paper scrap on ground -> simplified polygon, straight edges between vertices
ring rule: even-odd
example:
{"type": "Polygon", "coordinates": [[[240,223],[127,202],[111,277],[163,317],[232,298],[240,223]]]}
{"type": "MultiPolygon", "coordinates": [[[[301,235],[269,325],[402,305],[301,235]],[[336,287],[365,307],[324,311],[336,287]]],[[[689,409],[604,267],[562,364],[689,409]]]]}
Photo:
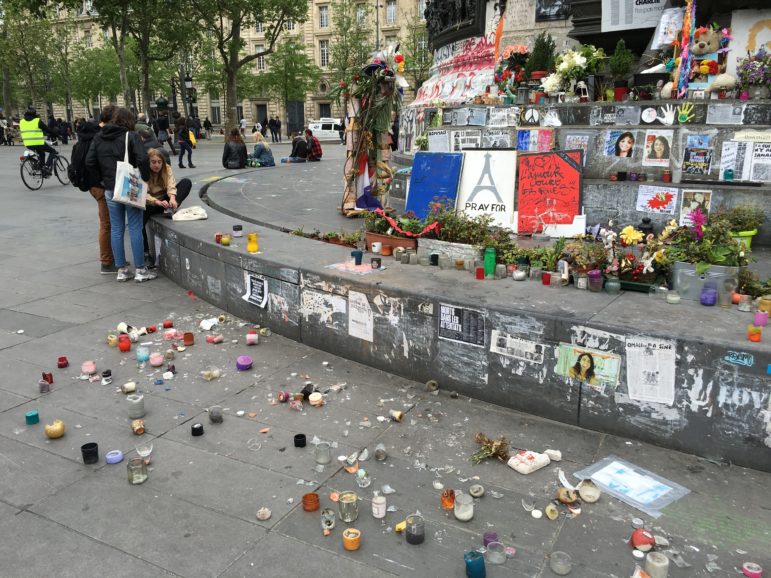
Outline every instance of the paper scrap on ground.
{"type": "Polygon", "coordinates": [[[614,455],[610,455],[573,475],[581,480],[589,478],[605,492],[641,511],[655,518],[660,517],[662,513],[660,510],[688,494],[690,490],[678,484],[628,462],[614,455]]]}
{"type": "Polygon", "coordinates": [[[368,275],[378,271],[386,270],[386,267],[382,266],[378,269],[372,269],[370,264],[355,265],[351,259],[350,261],[328,265],[325,267],[334,269],[338,271],[352,273],[358,275],[368,275]]]}

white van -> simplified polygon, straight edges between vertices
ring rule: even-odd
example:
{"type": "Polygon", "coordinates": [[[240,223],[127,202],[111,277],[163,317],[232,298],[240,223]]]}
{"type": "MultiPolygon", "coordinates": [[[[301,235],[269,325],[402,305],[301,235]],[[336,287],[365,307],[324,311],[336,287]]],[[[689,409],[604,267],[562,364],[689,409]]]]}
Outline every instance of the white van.
{"type": "Polygon", "coordinates": [[[322,119],[310,121],[308,127],[319,140],[320,141],[340,141],[340,131],[343,130],[339,122],[339,119],[329,118],[320,118],[322,119]]]}

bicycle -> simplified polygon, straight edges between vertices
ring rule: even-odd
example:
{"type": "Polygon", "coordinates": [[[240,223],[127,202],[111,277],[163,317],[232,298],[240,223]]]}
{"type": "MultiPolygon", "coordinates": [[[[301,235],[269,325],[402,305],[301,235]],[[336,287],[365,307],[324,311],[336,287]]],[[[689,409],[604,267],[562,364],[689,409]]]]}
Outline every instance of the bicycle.
{"type": "MultiPolygon", "coordinates": [[[[27,149],[20,158],[21,163],[20,168],[20,172],[22,180],[27,188],[31,190],[36,190],[41,188],[44,180],[53,175],[47,172],[45,167],[40,165],[40,159],[38,154],[34,151],[27,149]]],[[[48,154],[54,155],[53,169],[53,173],[62,185],[67,185],[71,183],[68,175],[69,161],[57,152],[48,154]]]]}

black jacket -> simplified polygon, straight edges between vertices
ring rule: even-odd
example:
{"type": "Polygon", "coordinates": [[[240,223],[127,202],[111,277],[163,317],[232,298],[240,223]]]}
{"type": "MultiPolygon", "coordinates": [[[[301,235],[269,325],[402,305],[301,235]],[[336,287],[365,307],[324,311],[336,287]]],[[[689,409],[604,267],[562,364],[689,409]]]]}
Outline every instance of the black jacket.
{"type": "Polygon", "coordinates": [[[182,124],[178,124],[175,128],[175,133],[177,137],[177,141],[181,143],[181,142],[185,142],[192,146],[192,142],[189,135],[190,130],[187,126],[182,124]]]}
{"type": "Polygon", "coordinates": [[[95,137],[101,130],[98,124],[94,122],[86,122],[79,125],[77,133],[78,139],[73,148],[71,163],[79,165],[76,170],[83,171],[82,177],[81,190],[86,191],[92,187],[100,187],[101,178],[99,172],[92,167],[89,167],[86,162],[88,153],[95,137]],[[79,151],[85,150],[85,154],[76,161],[76,149],[79,151]]]}
{"type": "Polygon", "coordinates": [[[291,152],[290,157],[308,158],[308,148],[307,143],[304,138],[299,136],[295,138],[293,143],[291,152]]]}
{"type": "MultiPolygon", "coordinates": [[[[115,178],[117,162],[124,161],[126,128],[110,124],[105,124],[100,133],[95,136],[86,158],[86,164],[88,168],[94,170],[99,174],[102,185],[106,190],[114,190],[115,184],[115,178]]],[[[128,144],[129,152],[129,161],[132,166],[139,168],[143,180],[147,181],[150,177],[150,170],[148,157],[140,138],[135,132],[129,132],[128,144]]]]}
{"type": "Polygon", "coordinates": [[[227,141],[224,146],[222,160],[222,164],[224,168],[232,169],[243,168],[246,166],[247,156],[247,151],[246,146],[242,143],[227,141]]]}

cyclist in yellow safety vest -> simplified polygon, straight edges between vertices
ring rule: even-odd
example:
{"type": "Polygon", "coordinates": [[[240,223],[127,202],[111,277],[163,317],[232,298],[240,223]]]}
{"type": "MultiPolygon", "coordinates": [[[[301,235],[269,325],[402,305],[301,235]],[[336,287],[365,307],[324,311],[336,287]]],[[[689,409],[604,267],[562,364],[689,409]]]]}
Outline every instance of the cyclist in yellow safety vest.
{"type": "Polygon", "coordinates": [[[19,124],[20,133],[24,146],[36,152],[40,159],[40,165],[44,166],[48,174],[51,174],[53,164],[55,157],[56,149],[46,143],[44,134],[46,134],[54,138],[58,136],[56,132],[48,128],[44,122],[38,117],[36,109],[30,106],[25,112],[19,124]],[[49,154],[46,160],[46,152],[54,154],[49,154]]]}

